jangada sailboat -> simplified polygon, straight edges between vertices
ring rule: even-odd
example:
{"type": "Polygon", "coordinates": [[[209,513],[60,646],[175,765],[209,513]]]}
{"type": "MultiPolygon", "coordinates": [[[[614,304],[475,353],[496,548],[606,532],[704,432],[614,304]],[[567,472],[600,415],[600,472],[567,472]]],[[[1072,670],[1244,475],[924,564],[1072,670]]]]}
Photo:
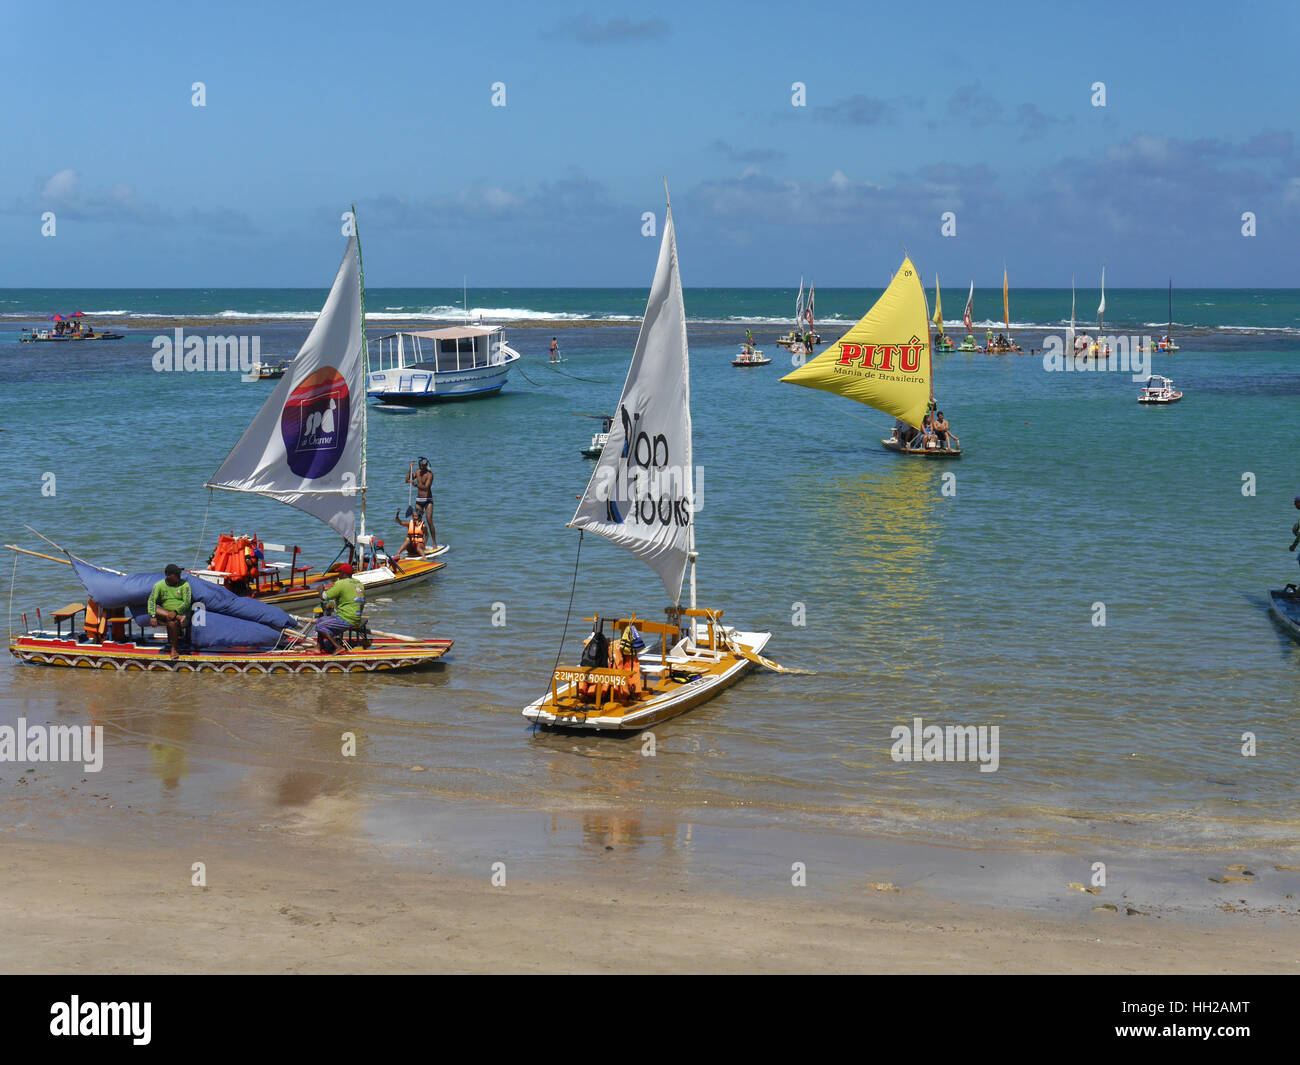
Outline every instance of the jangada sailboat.
{"type": "Polygon", "coordinates": [[[936,350],[943,352],[951,352],[955,350],[954,342],[945,334],[942,314],[941,301],[941,293],[938,275],[936,273],[936,305],[933,320],[937,330],[937,335],[934,342],[936,350]]]}
{"type": "MultiPolygon", "coordinates": [[[[311,575],[309,567],[297,567],[297,548],[288,563],[272,563],[256,558],[255,543],[249,541],[250,564],[222,565],[215,554],[212,569],[191,571],[197,576],[267,602],[284,603],[313,600],[336,575],[335,565],[346,560],[369,594],[391,591],[424,581],[446,564],[437,557],[446,551],[445,545],[421,557],[397,561],[384,553],[383,541],[365,531],[367,405],[365,401],[366,354],[363,275],[359,235],[354,228],[325,305],[297,356],[219,469],[205,485],[212,489],[262,495],[302,510],[334,529],[345,541],[344,549],[327,572],[311,575]],[[360,493],[360,525],[354,507],[360,493]]],[[[229,551],[219,551],[220,560],[231,558],[229,551]]]]}
{"type": "Polygon", "coordinates": [[[919,432],[913,441],[904,440],[898,429],[881,443],[890,451],[930,458],[960,457],[960,442],[950,435],[949,446],[940,446],[938,441],[922,441],[919,431],[927,413],[935,409],[928,306],[921,280],[909,257],[905,259],[885,291],[868,313],[847,333],[815,359],[787,374],[781,381],[839,394],[894,416],[919,432]]]}
{"type": "Polygon", "coordinates": [[[637,692],[632,671],[598,666],[577,666],[554,669],[549,691],[524,709],[523,716],[543,726],[605,730],[635,730],[666,720],[703,703],[735,683],[755,665],[782,669],[759,655],[771,637],[767,632],[743,632],[722,623],[723,611],[696,607],[693,492],[692,435],[689,399],[689,354],[673,222],[669,203],[657,267],[644,318],[608,441],[570,524],[584,534],[587,530],[627,549],[658,574],[673,605],[666,609],[666,622],[643,620],[633,613],[603,615],[615,624],[615,639],[630,624],[647,637],[660,637],[659,655],[648,653],[640,665],[643,683],[637,692]],[[681,606],[681,589],[688,565],[691,571],[689,608],[681,606]]]}

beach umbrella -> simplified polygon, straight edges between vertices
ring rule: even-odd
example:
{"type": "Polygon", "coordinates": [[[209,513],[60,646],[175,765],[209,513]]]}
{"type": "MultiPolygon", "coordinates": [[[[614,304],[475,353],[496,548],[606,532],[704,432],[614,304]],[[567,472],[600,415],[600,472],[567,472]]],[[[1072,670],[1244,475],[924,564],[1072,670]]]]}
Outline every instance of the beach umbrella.
{"type": "Polygon", "coordinates": [[[80,311],[80,310],[69,316],[72,317],[83,317],[85,313],[80,311]]]}
{"type": "Polygon", "coordinates": [[[64,316],[56,313],[56,314],[47,318],[47,321],[65,321],[64,316]]]}

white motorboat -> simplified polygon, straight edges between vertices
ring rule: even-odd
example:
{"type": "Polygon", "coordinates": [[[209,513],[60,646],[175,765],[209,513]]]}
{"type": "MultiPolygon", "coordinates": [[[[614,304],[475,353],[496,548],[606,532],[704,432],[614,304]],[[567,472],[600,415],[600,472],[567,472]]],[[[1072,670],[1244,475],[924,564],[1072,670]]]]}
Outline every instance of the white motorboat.
{"type": "Polygon", "coordinates": [[[1138,403],[1149,404],[1167,404],[1179,401],[1183,396],[1182,392],[1174,389],[1172,380],[1158,375],[1152,375],[1148,379],[1138,398],[1138,403]]]}
{"type": "Polygon", "coordinates": [[[501,326],[470,325],[422,331],[398,332],[370,341],[371,365],[375,367],[367,376],[367,394],[382,401],[410,405],[483,398],[498,393],[507,382],[509,367],[522,357],[506,343],[501,326]]]}

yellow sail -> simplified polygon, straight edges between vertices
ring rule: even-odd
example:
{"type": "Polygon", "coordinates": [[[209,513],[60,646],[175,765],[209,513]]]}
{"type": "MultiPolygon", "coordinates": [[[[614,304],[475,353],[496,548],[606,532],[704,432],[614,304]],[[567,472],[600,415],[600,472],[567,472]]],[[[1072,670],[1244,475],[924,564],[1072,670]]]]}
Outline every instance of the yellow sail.
{"type": "Polygon", "coordinates": [[[941,296],[938,276],[936,273],[936,309],[932,320],[937,328],[940,335],[944,334],[943,320],[941,306],[941,296]]]}
{"type": "Polygon", "coordinates": [[[1003,287],[1004,305],[1004,327],[1009,332],[1009,308],[1007,271],[1004,265],[1004,283],[1003,287]]]}
{"type": "Polygon", "coordinates": [[[928,306],[920,278],[910,259],[905,259],[880,299],[858,323],[820,355],[783,377],[781,381],[839,394],[899,418],[916,429],[920,427],[931,397],[931,361],[928,306]]]}

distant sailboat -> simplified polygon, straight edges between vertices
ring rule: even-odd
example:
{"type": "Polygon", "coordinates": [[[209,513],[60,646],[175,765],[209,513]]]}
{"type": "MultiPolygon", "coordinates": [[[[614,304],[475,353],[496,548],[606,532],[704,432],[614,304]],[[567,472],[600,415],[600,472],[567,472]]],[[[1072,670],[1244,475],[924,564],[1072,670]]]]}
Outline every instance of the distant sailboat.
{"type": "Polygon", "coordinates": [[[937,329],[938,334],[935,340],[936,350],[947,352],[955,350],[953,342],[945,333],[941,306],[941,294],[939,278],[936,273],[936,303],[933,321],[937,329]]]}
{"type": "Polygon", "coordinates": [[[975,352],[979,350],[978,345],[973,335],[973,278],[970,283],[970,288],[966,305],[963,314],[963,323],[967,331],[967,335],[958,349],[964,352],[975,352]]]}
{"type": "Polygon", "coordinates": [[[1104,316],[1106,308],[1105,289],[1105,268],[1103,265],[1101,277],[1101,296],[1097,312],[1098,316],[1098,326],[1099,336],[1104,333],[1104,316]]]}
{"type": "Polygon", "coordinates": [[[1076,355],[1076,306],[1075,277],[1072,273],[1072,297],[1071,316],[1069,328],[1066,335],[1065,348],[1066,355],[1071,356],[1076,355]]]}
{"type": "Polygon", "coordinates": [[[987,347],[987,352],[1000,354],[1011,352],[1018,352],[1022,350],[1010,336],[1009,315],[1009,291],[1007,270],[1004,264],[1003,294],[1004,312],[1004,332],[1000,337],[993,340],[987,347]]]}
{"type": "MultiPolygon", "coordinates": [[[[839,394],[891,415],[918,431],[929,412],[934,409],[929,310],[920,277],[910,259],[906,257],[887,289],[866,315],[832,346],[815,359],[784,376],[781,381],[839,394]]],[[[948,447],[940,447],[937,440],[902,435],[896,426],[893,437],[881,441],[888,450],[926,457],[958,457],[961,453],[960,442],[950,436],[948,447]]]]}
{"type": "Polygon", "coordinates": [[[722,611],[696,608],[692,422],[690,412],[689,351],[673,221],[669,202],[657,267],[642,325],[607,442],[569,526],[621,545],[658,574],[673,605],[666,610],[667,622],[642,621],[635,613],[609,616],[614,625],[614,644],[631,627],[662,642],[658,661],[639,662],[640,684],[631,668],[615,669],[599,664],[554,669],[548,692],[523,710],[523,716],[541,725],[579,729],[636,730],[673,717],[702,703],[734,684],[755,665],[781,669],[759,655],[772,634],[740,631],[722,624],[722,611]],[[690,568],[690,608],[681,606],[682,583],[690,568]]]}
{"type": "Polygon", "coordinates": [[[1174,341],[1172,330],[1172,279],[1169,280],[1169,305],[1168,316],[1169,320],[1168,331],[1164,339],[1159,343],[1159,350],[1166,353],[1173,353],[1180,350],[1178,345],[1174,341]]]}

